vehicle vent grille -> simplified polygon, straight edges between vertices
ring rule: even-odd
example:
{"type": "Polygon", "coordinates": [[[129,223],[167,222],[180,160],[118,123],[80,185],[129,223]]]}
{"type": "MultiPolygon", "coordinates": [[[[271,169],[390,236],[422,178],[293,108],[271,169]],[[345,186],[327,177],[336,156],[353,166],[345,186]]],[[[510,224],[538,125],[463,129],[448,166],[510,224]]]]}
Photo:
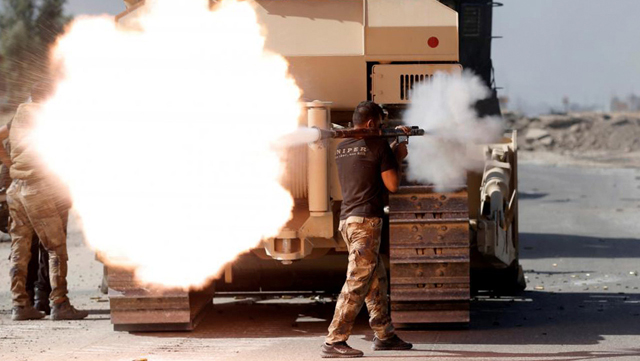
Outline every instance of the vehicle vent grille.
{"type": "Polygon", "coordinates": [[[464,5],[462,11],[462,36],[467,37],[479,37],[481,34],[481,14],[482,10],[480,6],[476,5],[464,5]]]}
{"type": "Polygon", "coordinates": [[[426,80],[428,80],[434,75],[426,74],[400,74],[400,100],[410,100],[411,92],[415,85],[426,80]]]}

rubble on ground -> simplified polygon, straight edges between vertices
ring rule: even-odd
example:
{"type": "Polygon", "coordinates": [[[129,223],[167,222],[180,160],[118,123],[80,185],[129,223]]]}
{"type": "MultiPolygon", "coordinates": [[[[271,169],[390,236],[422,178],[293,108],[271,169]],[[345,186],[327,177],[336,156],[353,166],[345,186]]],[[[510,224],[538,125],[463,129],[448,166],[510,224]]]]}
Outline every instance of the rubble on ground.
{"type": "Polygon", "coordinates": [[[640,151],[640,113],[575,113],[529,117],[520,114],[507,112],[504,116],[506,129],[518,129],[518,135],[519,149],[527,151],[547,151],[565,154],[573,154],[586,151],[601,151],[615,153],[624,153],[640,151]]]}

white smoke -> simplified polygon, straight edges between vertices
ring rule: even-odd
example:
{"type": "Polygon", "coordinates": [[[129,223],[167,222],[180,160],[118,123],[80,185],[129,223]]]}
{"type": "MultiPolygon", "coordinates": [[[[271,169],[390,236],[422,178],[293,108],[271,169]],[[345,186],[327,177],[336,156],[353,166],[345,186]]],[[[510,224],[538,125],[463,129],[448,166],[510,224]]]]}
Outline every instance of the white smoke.
{"type": "Polygon", "coordinates": [[[285,135],[281,137],[275,142],[274,147],[278,149],[284,149],[297,146],[308,144],[314,142],[318,140],[320,136],[319,130],[314,128],[300,127],[294,131],[285,135]]]}
{"type": "Polygon", "coordinates": [[[279,138],[296,130],[301,112],[299,89],[288,73],[288,64],[283,57],[265,50],[265,38],[251,2],[230,0],[220,1],[210,12],[208,0],[154,0],[146,2],[133,27],[117,25],[112,17],[82,17],[75,20],[54,50],[54,58],[64,74],[53,97],[45,104],[36,138],[44,161],[68,184],[88,242],[110,266],[125,266],[134,270],[137,278],[143,282],[176,287],[200,286],[219,274],[227,262],[278,233],[290,218],[294,199],[279,183],[284,167],[282,155],[272,146],[279,138]]]}
{"type": "Polygon", "coordinates": [[[440,191],[455,188],[466,183],[466,172],[470,170],[481,170],[483,165],[482,156],[474,145],[491,143],[499,140],[503,132],[502,122],[500,117],[479,117],[474,107],[478,100],[486,99],[490,95],[490,91],[476,75],[466,71],[460,74],[436,73],[431,80],[416,86],[412,94],[412,101],[404,116],[404,124],[421,127],[432,135],[412,138],[409,147],[409,154],[407,158],[409,164],[407,176],[409,180],[432,184],[440,191]]]}

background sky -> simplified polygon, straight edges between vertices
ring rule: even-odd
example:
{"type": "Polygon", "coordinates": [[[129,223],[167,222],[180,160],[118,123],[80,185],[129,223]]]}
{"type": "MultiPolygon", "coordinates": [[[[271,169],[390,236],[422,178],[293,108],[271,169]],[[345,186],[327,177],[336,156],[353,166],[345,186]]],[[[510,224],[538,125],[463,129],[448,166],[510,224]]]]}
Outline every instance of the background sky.
{"type": "Polygon", "coordinates": [[[81,14],[97,14],[106,13],[115,15],[125,10],[124,2],[120,0],[67,0],[67,11],[72,14],[76,15],[81,14]]]}
{"type": "MultiPolygon", "coordinates": [[[[504,88],[499,93],[510,98],[509,108],[532,112],[545,112],[552,108],[561,109],[562,99],[566,95],[571,102],[586,105],[594,105],[603,110],[608,109],[611,97],[615,95],[625,97],[632,93],[640,94],[640,20],[640,0],[502,0],[505,6],[494,10],[494,35],[504,37],[494,41],[493,56],[497,85],[504,88]]],[[[68,11],[73,14],[96,14],[103,13],[116,14],[125,9],[121,0],[68,0],[68,11]]]]}
{"type": "Polygon", "coordinates": [[[494,34],[505,37],[494,41],[493,54],[497,83],[504,88],[501,94],[509,96],[513,107],[518,106],[539,111],[547,111],[550,105],[561,109],[562,96],[567,96],[572,103],[591,104],[607,109],[612,95],[624,97],[635,91],[640,96],[640,23],[637,16],[640,12],[640,0],[502,0],[505,6],[494,10],[494,34]]]}

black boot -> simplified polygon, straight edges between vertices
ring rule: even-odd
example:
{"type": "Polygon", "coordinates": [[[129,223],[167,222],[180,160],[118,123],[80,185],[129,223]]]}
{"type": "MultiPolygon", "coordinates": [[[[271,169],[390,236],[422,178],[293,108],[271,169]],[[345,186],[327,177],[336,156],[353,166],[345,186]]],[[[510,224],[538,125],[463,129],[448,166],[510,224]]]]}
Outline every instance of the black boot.
{"type": "Polygon", "coordinates": [[[338,343],[330,344],[325,343],[322,345],[321,358],[349,358],[362,357],[364,352],[352,348],[345,342],[336,342],[338,343]]]}
{"type": "Polygon", "coordinates": [[[34,303],[34,308],[39,311],[42,312],[46,315],[50,315],[51,312],[51,308],[49,304],[49,299],[43,300],[36,299],[34,303]]]}
{"type": "Polygon", "coordinates": [[[36,288],[34,300],[34,308],[38,310],[39,311],[43,312],[47,315],[50,315],[51,311],[50,305],[49,302],[49,294],[46,292],[41,291],[36,288]]]}
{"type": "Polygon", "coordinates": [[[396,335],[395,335],[385,340],[381,340],[374,336],[373,342],[372,349],[377,351],[388,350],[407,350],[412,349],[413,345],[402,340],[396,335]]]}

